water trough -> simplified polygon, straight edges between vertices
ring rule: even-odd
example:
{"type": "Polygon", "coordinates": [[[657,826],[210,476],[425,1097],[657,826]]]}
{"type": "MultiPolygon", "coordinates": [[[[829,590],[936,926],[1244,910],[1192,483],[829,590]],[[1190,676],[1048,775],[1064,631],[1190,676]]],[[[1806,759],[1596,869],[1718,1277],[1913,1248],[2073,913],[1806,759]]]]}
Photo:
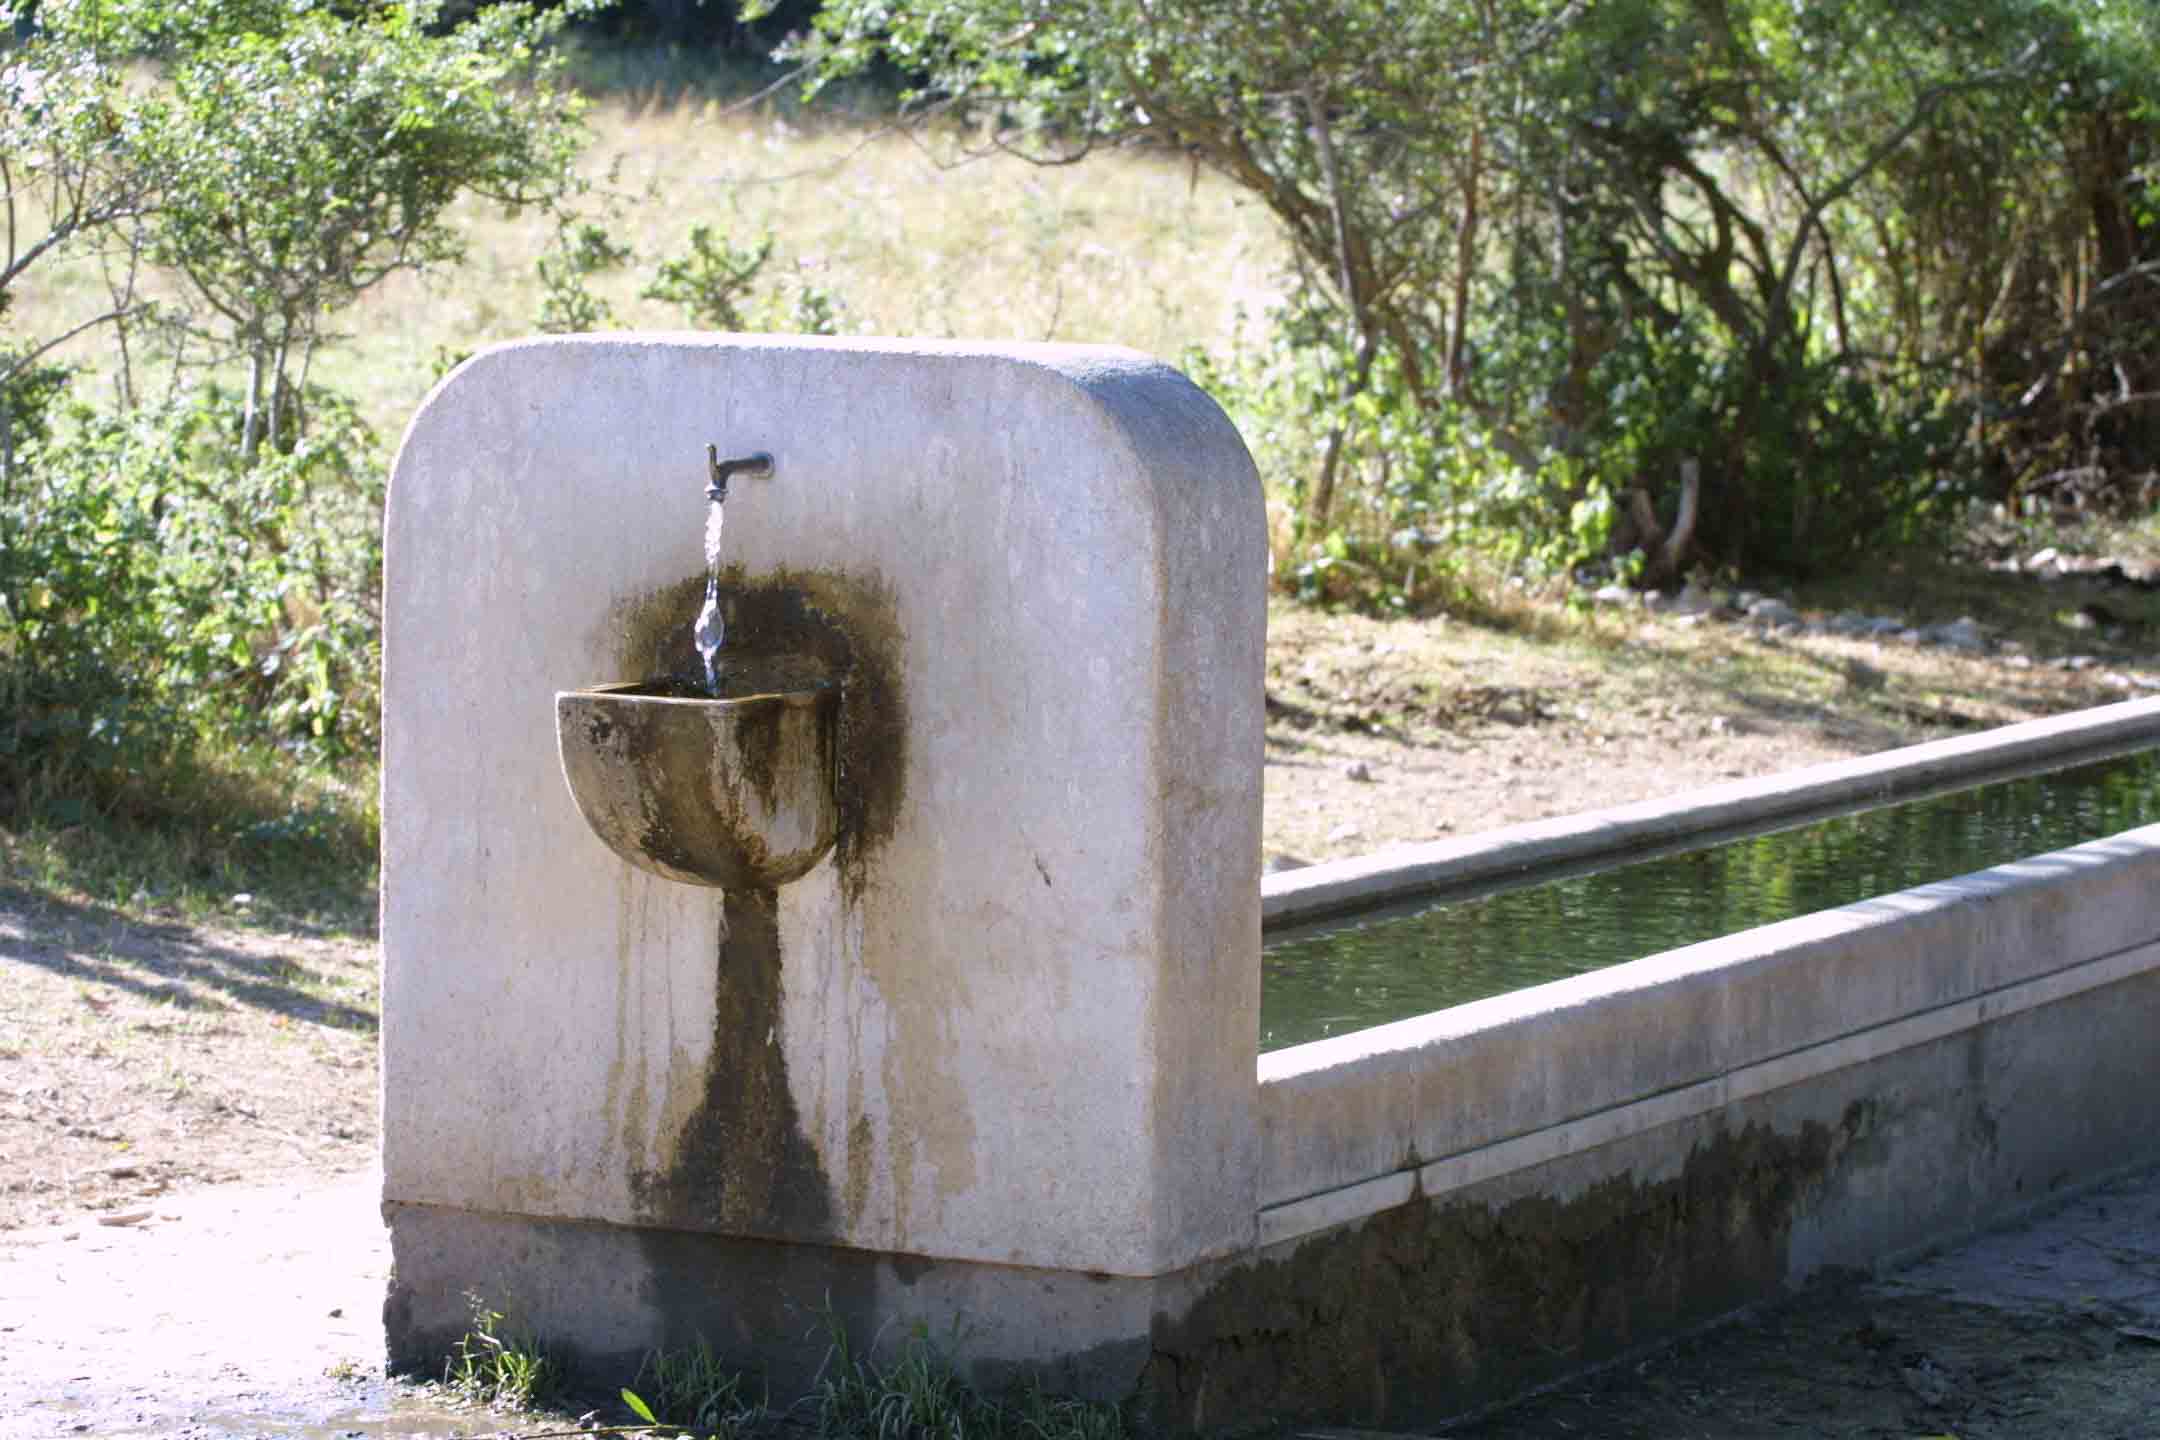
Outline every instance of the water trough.
{"type": "Polygon", "coordinates": [[[1251,462],[1215,407],[1174,372],[1122,351],[672,336],[561,340],[487,351],[449,378],[412,425],[394,475],[387,522],[384,832],[384,1204],[396,1265],[384,1315],[393,1360],[435,1370],[479,1295],[590,1365],[629,1374],[644,1349],[702,1338],[786,1396],[815,1375],[829,1322],[886,1345],[925,1325],[966,1373],[1120,1399],[1172,1431],[1294,1417],[1403,1428],[1615,1356],[1841,1267],[1867,1267],[2155,1156],[2160,1069],[2160,826],[2130,832],[1390,1025],[1259,1055],[1260,922],[1449,885],[1470,871],[1572,865],[1908,787],[2160,739],[2160,701],[2117,707],[1906,753],[1259,883],[1264,524],[1251,462]],[[713,441],[773,462],[728,508],[730,562],[719,583],[731,643],[812,660],[832,683],[816,773],[832,785],[832,841],[798,874],[686,885],[595,838],[561,778],[556,696],[683,670],[704,591],[694,484],[713,441]]]}

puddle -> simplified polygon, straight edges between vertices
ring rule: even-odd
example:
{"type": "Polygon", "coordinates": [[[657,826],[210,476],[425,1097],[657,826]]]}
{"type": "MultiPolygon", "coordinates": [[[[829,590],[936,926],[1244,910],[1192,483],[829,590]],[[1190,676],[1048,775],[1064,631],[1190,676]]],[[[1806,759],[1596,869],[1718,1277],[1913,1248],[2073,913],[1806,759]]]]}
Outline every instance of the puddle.
{"type": "Polygon", "coordinates": [[[305,1187],[221,1187],[161,1200],[148,1220],[124,1227],[101,1226],[90,1216],[75,1224],[0,1234],[0,1440],[150,1436],[213,1440],[242,1437],[469,1437],[567,1427],[462,1407],[434,1388],[384,1378],[381,1309],[391,1258],[379,1211],[380,1176],[361,1172],[305,1187]]]}

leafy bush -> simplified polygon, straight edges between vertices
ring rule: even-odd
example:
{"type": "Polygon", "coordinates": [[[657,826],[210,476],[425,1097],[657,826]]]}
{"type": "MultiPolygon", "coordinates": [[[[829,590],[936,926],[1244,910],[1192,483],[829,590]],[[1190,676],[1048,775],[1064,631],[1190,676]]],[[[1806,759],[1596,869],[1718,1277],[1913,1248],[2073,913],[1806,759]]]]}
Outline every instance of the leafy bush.
{"type": "Polygon", "coordinates": [[[315,762],[372,753],[377,740],[383,467],[374,438],[343,399],[317,389],[304,396],[312,422],[306,434],[246,461],[244,401],[216,385],[203,386],[178,406],[117,417],[74,406],[63,414],[50,385],[31,425],[26,386],[13,391],[16,442],[0,493],[0,714],[0,790],[18,797],[28,786],[84,786],[103,803],[153,768],[180,762],[202,738],[268,740],[315,762]]]}
{"type": "Polygon", "coordinates": [[[179,736],[144,657],[154,652],[157,634],[151,601],[157,557],[157,520],[130,486],[106,482],[112,451],[104,445],[55,444],[54,421],[64,394],[65,372],[48,367],[21,373],[0,395],[6,464],[0,464],[0,803],[0,810],[12,809],[27,795],[54,795],[78,806],[93,791],[109,795],[127,775],[168,757],[179,736]]]}
{"type": "Polygon", "coordinates": [[[1703,466],[1701,514],[1695,549],[1707,561],[1750,573],[1803,574],[1830,566],[1861,550],[1912,539],[1932,519],[1951,512],[1964,493],[1946,469],[1956,419],[1906,387],[1881,384],[1852,361],[1806,356],[1783,364],[1784,382],[1767,387],[1703,325],[1682,324],[1660,331],[1641,325],[1605,355],[1592,372],[1591,388],[1606,400],[1583,436],[1581,465],[1620,492],[1640,488],[1653,499],[1671,499],[1683,461],[1694,458],[1703,466]]]}

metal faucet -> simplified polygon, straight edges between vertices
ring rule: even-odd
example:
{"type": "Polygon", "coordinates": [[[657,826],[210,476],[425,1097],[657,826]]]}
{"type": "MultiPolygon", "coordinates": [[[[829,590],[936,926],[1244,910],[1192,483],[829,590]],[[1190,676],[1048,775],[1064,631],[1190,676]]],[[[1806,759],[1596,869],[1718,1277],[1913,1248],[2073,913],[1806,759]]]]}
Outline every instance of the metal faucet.
{"type": "Polygon", "coordinates": [[[774,472],[773,458],[766,452],[757,452],[743,457],[725,460],[719,458],[716,444],[708,444],[708,482],[705,493],[709,500],[721,502],[726,501],[729,482],[735,475],[744,475],[756,478],[769,478],[774,472]]]}

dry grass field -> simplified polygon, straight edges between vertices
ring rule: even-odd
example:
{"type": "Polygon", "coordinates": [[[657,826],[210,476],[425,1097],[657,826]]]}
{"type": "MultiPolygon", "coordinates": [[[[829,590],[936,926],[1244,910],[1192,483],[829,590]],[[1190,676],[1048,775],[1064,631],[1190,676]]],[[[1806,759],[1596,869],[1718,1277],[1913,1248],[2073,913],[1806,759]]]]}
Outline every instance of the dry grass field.
{"type": "MultiPolygon", "coordinates": [[[[1077,166],[1043,169],[1009,157],[970,158],[962,137],[907,135],[874,122],[775,110],[737,111],[716,100],[681,96],[601,99],[592,107],[579,218],[601,224],[634,258],[590,284],[623,328],[684,329],[681,311],[637,296],[662,260],[686,251],[691,227],[704,224],[739,246],[771,233],[776,243],[759,291],[784,298],[806,281],[836,297],[844,330],[861,335],[1115,343],[1174,360],[1189,346],[1230,347],[1244,313],[1257,322],[1278,292],[1286,255],[1264,212],[1215,177],[1158,154],[1109,153],[1077,166]]],[[[397,274],[330,321],[339,338],[316,355],[311,378],[352,394],[389,444],[433,383],[437,357],[532,333],[544,294],[534,264],[555,237],[551,219],[467,200],[457,216],[470,245],[467,264],[431,275],[397,274]]],[[[38,271],[22,302],[23,329],[50,332],[64,316],[94,313],[105,291],[96,266],[87,259],[38,271]]],[[[110,362],[96,333],[62,353],[96,371],[110,362]]]]}

